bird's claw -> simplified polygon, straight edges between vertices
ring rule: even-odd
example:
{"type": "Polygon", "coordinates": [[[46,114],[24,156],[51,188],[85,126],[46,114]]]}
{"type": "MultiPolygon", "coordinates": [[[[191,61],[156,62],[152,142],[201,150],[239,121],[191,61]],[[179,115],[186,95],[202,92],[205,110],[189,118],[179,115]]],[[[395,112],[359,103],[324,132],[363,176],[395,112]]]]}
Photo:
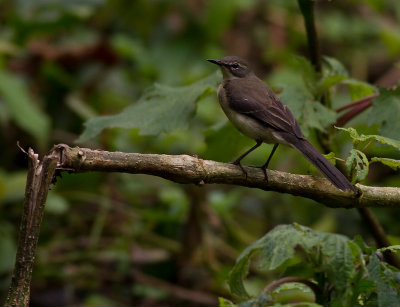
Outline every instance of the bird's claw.
{"type": "Polygon", "coordinates": [[[261,168],[264,174],[265,180],[268,184],[268,177],[266,169],[267,169],[265,166],[261,166],[261,168]]]}
{"type": "Polygon", "coordinates": [[[246,181],[248,177],[248,173],[247,172],[241,164],[240,161],[234,160],[236,161],[229,162],[229,164],[235,165],[240,167],[240,168],[244,174],[245,176],[246,181]]]}

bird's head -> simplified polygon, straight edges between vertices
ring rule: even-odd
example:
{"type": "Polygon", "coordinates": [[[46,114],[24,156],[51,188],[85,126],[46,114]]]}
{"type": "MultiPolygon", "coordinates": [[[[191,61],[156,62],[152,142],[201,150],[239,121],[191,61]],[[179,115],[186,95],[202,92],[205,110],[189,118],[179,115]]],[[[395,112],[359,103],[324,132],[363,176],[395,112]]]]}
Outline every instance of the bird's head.
{"type": "Polygon", "coordinates": [[[219,66],[220,66],[224,79],[241,78],[243,78],[253,74],[252,70],[251,69],[246,61],[236,56],[226,56],[219,60],[212,59],[208,59],[206,60],[219,66]]]}

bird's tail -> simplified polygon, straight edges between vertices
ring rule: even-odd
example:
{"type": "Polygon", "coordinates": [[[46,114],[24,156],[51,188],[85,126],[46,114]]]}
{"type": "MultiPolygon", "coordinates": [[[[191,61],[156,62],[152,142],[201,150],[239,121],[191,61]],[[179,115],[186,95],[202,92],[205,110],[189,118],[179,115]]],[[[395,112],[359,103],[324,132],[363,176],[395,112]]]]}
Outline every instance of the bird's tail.
{"type": "Polygon", "coordinates": [[[331,163],[306,140],[297,138],[298,137],[293,136],[293,139],[287,141],[302,154],[318,169],[338,188],[343,191],[348,190],[348,189],[354,192],[356,192],[355,188],[351,184],[345,176],[331,163]]]}

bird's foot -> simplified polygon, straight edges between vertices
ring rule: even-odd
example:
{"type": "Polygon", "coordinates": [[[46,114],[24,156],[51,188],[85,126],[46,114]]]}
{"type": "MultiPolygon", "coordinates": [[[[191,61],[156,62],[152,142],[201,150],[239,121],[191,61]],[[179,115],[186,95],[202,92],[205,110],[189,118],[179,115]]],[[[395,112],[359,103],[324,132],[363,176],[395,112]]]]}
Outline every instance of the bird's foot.
{"type": "Polygon", "coordinates": [[[228,163],[231,164],[241,167],[240,168],[244,174],[245,176],[246,181],[248,177],[248,173],[247,172],[241,164],[240,161],[236,160],[228,163]]]}
{"type": "Polygon", "coordinates": [[[264,174],[265,181],[268,183],[268,182],[267,167],[264,165],[260,167],[264,174]]]}

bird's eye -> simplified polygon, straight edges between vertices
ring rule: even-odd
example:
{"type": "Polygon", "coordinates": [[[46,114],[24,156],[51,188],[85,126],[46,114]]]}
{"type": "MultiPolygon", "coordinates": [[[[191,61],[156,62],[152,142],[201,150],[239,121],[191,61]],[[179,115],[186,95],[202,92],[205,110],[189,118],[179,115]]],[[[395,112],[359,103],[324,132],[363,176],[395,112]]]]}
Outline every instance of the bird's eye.
{"type": "Polygon", "coordinates": [[[235,63],[230,66],[234,69],[235,69],[239,68],[239,64],[235,63]]]}

